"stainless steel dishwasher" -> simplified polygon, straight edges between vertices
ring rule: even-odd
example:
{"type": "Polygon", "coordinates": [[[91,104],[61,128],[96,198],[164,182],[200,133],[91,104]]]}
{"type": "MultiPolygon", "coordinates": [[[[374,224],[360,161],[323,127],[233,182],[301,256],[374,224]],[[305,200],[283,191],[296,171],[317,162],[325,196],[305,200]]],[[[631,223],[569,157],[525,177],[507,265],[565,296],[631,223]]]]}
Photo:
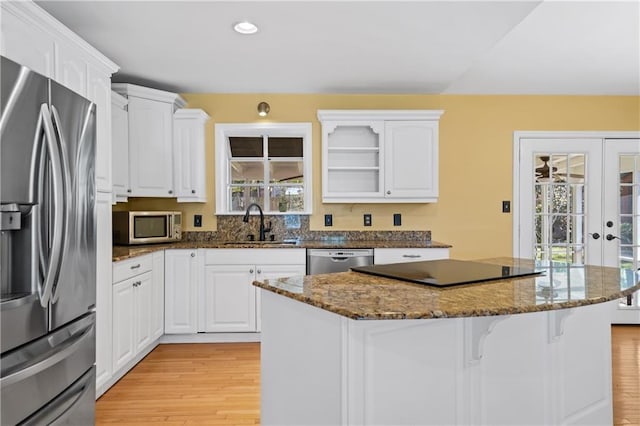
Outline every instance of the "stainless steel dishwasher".
{"type": "Polygon", "coordinates": [[[350,267],[360,266],[364,266],[373,264],[373,249],[307,249],[307,275],[349,271],[350,267]]]}

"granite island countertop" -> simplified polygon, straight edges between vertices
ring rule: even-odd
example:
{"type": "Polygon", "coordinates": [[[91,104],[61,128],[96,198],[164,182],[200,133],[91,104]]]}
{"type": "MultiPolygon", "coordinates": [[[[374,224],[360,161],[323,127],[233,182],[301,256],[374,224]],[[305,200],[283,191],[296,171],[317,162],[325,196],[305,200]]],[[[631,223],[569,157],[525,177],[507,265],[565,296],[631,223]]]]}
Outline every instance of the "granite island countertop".
{"type": "Polygon", "coordinates": [[[364,241],[356,240],[333,241],[311,240],[301,240],[291,244],[287,243],[265,241],[263,242],[215,240],[208,241],[181,242],[162,244],[152,244],[132,246],[113,246],[112,255],[112,261],[118,261],[167,249],[183,249],[216,248],[234,249],[241,248],[267,248],[271,249],[288,248],[332,248],[336,249],[375,248],[450,248],[451,245],[434,241],[394,240],[384,240],[364,241]]]}
{"type": "Polygon", "coordinates": [[[480,262],[511,266],[534,267],[545,271],[545,275],[496,280],[441,288],[355,272],[346,272],[294,277],[253,282],[255,286],[355,320],[415,319],[469,317],[516,314],[570,308],[609,301],[624,297],[640,289],[638,274],[630,270],[624,275],[618,268],[576,265],[557,265],[551,268],[538,267],[532,260],[508,258],[481,259],[480,262]]]}

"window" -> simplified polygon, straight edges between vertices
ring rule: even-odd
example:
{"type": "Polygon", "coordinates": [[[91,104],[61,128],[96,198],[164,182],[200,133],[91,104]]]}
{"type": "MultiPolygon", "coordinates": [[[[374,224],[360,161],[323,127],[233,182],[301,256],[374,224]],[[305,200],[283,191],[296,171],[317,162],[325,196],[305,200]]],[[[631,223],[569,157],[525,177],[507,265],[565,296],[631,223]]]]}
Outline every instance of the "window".
{"type": "Polygon", "coordinates": [[[257,203],[268,213],[290,213],[310,214],[312,201],[311,178],[311,123],[301,123],[297,124],[216,124],[216,214],[243,214],[250,203],[257,203]]]}

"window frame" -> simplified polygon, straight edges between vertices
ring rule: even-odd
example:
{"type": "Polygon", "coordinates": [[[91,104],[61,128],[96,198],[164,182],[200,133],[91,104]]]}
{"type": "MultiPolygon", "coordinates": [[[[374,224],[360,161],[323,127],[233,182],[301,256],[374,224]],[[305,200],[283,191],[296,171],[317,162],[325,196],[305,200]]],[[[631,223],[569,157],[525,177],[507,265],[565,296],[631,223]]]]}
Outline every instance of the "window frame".
{"type": "MultiPolygon", "coordinates": [[[[276,137],[301,137],[303,141],[303,169],[304,181],[303,185],[304,195],[304,209],[300,211],[289,211],[285,212],[275,211],[265,211],[265,214],[274,215],[310,215],[312,211],[313,190],[312,185],[312,123],[215,123],[215,134],[215,196],[216,202],[215,215],[240,215],[245,213],[238,211],[229,211],[228,206],[231,152],[228,141],[229,137],[265,136],[276,137]]],[[[269,182],[264,182],[265,191],[268,187],[269,182]]],[[[260,205],[264,209],[269,207],[260,205]]]]}

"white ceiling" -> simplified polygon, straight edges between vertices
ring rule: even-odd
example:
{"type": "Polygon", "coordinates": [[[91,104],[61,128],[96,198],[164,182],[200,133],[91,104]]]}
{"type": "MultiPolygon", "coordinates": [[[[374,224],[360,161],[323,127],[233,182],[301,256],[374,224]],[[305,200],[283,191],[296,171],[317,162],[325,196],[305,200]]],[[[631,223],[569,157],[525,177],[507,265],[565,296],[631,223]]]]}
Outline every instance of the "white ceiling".
{"type": "Polygon", "coordinates": [[[136,83],[183,93],[385,93],[452,94],[559,94],[640,95],[640,0],[618,2],[612,1],[304,1],[47,1],[36,2],[121,67],[113,81],[136,83]],[[259,25],[260,31],[251,37],[234,33],[231,26],[239,20],[249,20],[259,25]]]}

